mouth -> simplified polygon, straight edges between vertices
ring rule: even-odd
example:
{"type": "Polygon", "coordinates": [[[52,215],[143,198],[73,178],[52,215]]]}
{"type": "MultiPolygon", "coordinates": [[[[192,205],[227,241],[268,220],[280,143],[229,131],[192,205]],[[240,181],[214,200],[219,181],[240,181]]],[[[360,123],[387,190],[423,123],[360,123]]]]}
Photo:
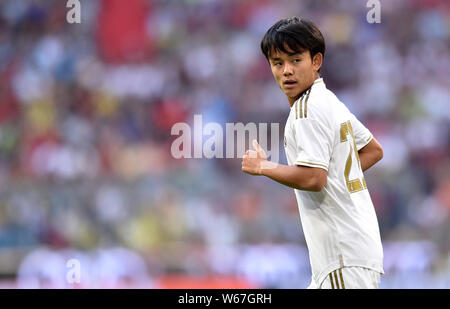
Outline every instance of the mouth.
{"type": "Polygon", "coordinates": [[[293,88],[297,83],[296,81],[292,80],[286,80],[288,81],[284,81],[283,84],[285,88],[293,88]]]}

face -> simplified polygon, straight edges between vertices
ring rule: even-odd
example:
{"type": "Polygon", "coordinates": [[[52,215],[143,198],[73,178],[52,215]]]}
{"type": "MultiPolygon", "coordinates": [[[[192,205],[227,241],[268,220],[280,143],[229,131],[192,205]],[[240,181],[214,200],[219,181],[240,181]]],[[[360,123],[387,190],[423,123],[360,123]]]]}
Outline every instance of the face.
{"type": "Polygon", "coordinates": [[[301,93],[311,87],[315,79],[319,77],[318,71],[322,63],[322,56],[320,53],[315,55],[314,59],[311,59],[310,53],[308,50],[300,53],[290,53],[288,54],[281,51],[272,51],[269,57],[269,61],[272,72],[278,85],[287,97],[291,106],[299,97],[301,93]]]}

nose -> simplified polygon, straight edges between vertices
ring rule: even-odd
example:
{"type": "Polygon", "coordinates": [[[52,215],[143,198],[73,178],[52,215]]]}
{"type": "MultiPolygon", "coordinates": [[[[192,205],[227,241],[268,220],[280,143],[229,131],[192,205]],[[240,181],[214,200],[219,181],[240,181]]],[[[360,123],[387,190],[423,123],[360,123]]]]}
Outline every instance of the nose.
{"type": "Polygon", "coordinates": [[[287,62],[284,66],[283,75],[286,76],[293,75],[293,67],[288,63],[287,62]]]}

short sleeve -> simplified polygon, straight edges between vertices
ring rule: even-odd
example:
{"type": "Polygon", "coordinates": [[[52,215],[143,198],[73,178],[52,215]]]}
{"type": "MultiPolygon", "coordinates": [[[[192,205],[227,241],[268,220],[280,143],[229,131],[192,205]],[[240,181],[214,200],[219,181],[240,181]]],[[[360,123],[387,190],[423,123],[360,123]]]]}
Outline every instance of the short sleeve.
{"type": "Polygon", "coordinates": [[[357,149],[358,151],[365,146],[373,139],[373,135],[352,113],[351,116],[351,122],[354,135],[357,149]]]}
{"type": "Polygon", "coordinates": [[[294,123],[297,155],[295,163],[297,165],[322,168],[328,171],[328,167],[332,152],[333,138],[333,132],[323,123],[316,119],[306,118],[299,118],[294,123]]]}

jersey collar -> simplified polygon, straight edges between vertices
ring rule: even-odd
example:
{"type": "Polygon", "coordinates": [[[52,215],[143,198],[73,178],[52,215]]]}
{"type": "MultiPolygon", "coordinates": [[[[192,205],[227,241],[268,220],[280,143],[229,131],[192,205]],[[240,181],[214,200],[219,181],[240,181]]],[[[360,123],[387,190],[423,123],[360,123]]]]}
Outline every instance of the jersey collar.
{"type": "Polygon", "coordinates": [[[310,87],[313,87],[315,85],[321,84],[325,85],[324,84],[323,78],[317,78],[314,82],[312,86],[310,87]]]}
{"type": "MultiPolygon", "coordinates": [[[[296,101],[300,100],[307,92],[312,90],[314,88],[320,86],[325,86],[325,82],[324,84],[323,78],[317,78],[313,83],[310,88],[309,88],[302,92],[298,99],[296,101]]],[[[294,105],[295,105],[295,101],[294,103],[291,107],[291,110],[294,105]]]]}

